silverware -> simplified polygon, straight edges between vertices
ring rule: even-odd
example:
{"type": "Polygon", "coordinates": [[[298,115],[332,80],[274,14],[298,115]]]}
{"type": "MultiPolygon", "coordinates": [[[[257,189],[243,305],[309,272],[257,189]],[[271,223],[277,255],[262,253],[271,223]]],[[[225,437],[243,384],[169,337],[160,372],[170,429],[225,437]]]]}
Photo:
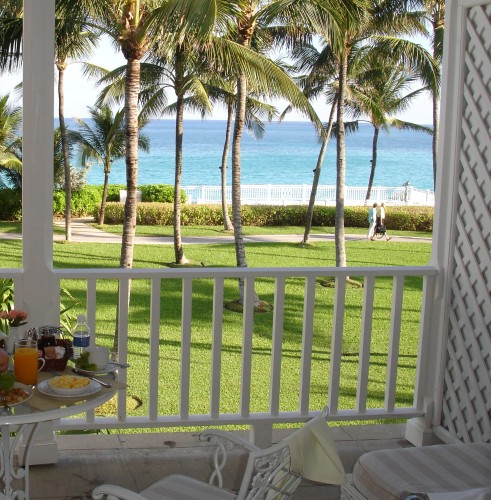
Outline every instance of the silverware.
{"type": "Polygon", "coordinates": [[[110,364],[123,368],[129,368],[130,366],[130,365],[126,363],[126,364],[119,363],[114,361],[109,361],[109,365],[110,364]]]}
{"type": "Polygon", "coordinates": [[[80,371],[76,368],[72,368],[72,371],[77,374],[83,376],[84,376],[92,380],[97,382],[104,387],[109,388],[113,387],[110,384],[99,379],[95,377],[87,375],[86,373],[80,371]]]}

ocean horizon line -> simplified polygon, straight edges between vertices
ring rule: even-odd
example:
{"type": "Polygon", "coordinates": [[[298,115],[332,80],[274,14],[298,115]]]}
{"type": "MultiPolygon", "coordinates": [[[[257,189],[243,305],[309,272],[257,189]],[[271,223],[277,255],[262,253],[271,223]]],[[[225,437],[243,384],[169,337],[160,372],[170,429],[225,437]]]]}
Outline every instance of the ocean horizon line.
{"type": "MultiPolygon", "coordinates": [[[[318,136],[311,122],[286,121],[279,123],[265,123],[264,133],[260,140],[244,133],[241,143],[241,184],[282,184],[289,185],[312,184],[321,146],[318,136]]],[[[409,181],[411,185],[423,189],[433,189],[432,146],[431,136],[420,132],[393,129],[388,133],[383,132],[378,136],[377,163],[373,185],[388,186],[400,186],[409,181]]],[[[211,120],[191,119],[186,122],[183,139],[182,185],[221,185],[221,167],[227,120],[211,120]]],[[[151,121],[143,131],[149,138],[150,153],[138,152],[138,184],[174,184],[175,170],[175,129],[173,119],[156,119],[151,121]]],[[[346,135],[346,186],[367,186],[370,175],[372,154],[373,128],[371,124],[362,123],[357,131],[346,135]]],[[[333,186],[336,182],[336,141],[331,139],[325,154],[319,184],[333,186]]],[[[126,184],[126,171],[125,158],[113,161],[109,182],[113,184],[126,184]]],[[[99,164],[91,167],[86,176],[87,184],[103,184],[103,167],[99,164]]],[[[232,169],[231,150],[227,156],[227,183],[231,185],[232,169]]]]}

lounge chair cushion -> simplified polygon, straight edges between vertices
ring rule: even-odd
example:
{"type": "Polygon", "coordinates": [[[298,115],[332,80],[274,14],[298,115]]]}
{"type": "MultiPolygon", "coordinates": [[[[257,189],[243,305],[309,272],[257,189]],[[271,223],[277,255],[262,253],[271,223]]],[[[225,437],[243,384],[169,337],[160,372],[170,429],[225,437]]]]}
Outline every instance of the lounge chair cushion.
{"type": "Polygon", "coordinates": [[[412,448],[381,450],[366,453],[359,458],[353,470],[353,482],[357,490],[369,500],[398,500],[411,493],[434,493],[457,492],[479,488],[491,487],[491,444],[483,443],[440,445],[412,448]]]}

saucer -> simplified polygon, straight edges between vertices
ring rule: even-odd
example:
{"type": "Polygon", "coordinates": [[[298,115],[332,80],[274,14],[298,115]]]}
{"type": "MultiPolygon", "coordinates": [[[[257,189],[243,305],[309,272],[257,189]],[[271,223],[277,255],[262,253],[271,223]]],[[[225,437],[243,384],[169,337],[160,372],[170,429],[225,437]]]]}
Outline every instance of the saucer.
{"type": "Polygon", "coordinates": [[[74,364],[74,367],[77,371],[77,373],[96,376],[97,375],[102,375],[114,373],[118,368],[118,366],[114,365],[110,361],[106,367],[102,369],[90,370],[83,369],[78,367],[74,364]]]}

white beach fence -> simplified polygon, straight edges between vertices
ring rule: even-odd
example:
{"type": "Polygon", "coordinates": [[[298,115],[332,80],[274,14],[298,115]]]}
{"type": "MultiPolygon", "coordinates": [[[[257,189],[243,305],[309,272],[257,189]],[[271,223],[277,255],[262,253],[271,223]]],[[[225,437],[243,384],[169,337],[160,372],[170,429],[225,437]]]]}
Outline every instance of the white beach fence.
{"type": "MultiPolygon", "coordinates": [[[[245,205],[307,205],[310,199],[311,185],[279,185],[268,184],[264,185],[241,185],[241,202],[245,205]]],[[[379,203],[383,202],[389,205],[415,205],[434,206],[434,191],[418,189],[408,184],[400,187],[393,187],[377,186],[372,188],[370,198],[366,204],[379,203]]],[[[182,188],[186,193],[188,203],[197,204],[221,204],[221,186],[186,186],[182,188]]],[[[345,204],[350,206],[365,205],[367,187],[346,187],[345,194],[345,204]]],[[[328,206],[336,204],[336,187],[328,185],[318,186],[316,197],[316,204],[328,206]]],[[[231,203],[231,187],[227,187],[226,199],[229,204],[231,203]]]]}
{"type": "MultiPolygon", "coordinates": [[[[372,188],[370,200],[365,201],[367,187],[346,187],[345,194],[345,206],[360,206],[383,202],[389,205],[411,205],[434,206],[434,191],[424,190],[406,184],[399,187],[393,187],[377,186],[372,188]]],[[[242,185],[241,190],[241,201],[243,205],[307,205],[310,199],[311,185],[279,185],[267,184],[265,185],[242,185]]],[[[221,204],[221,186],[200,186],[186,186],[182,187],[187,196],[187,204],[221,204]]],[[[328,185],[318,186],[316,197],[316,205],[333,206],[336,202],[336,187],[328,185]]],[[[226,195],[227,203],[231,204],[231,187],[228,185],[226,195]]],[[[126,190],[121,190],[119,200],[123,203],[126,199],[126,190]]],[[[141,192],[138,191],[138,201],[141,201],[141,192]]]]}

